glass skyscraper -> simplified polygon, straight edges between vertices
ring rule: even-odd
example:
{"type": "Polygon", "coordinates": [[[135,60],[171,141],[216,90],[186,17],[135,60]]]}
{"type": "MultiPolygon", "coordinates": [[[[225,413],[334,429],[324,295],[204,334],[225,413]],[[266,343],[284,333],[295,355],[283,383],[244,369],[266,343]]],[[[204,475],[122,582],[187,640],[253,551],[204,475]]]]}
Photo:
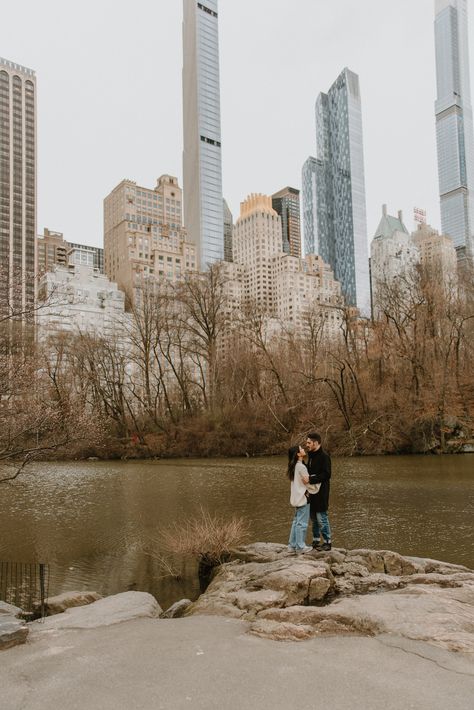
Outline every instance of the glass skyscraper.
{"type": "Polygon", "coordinates": [[[34,303],[35,293],[34,273],[35,268],[36,218],[36,80],[34,71],[5,59],[0,58],[0,313],[23,313],[30,310],[34,303]]]}
{"type": "Polygon", "coordinates": [[[315,178],[316,219],[314,223],[314,247],[325,262],[332,266],[336,280],[340,281],[346,304],[358,307],[362,315],[370,315],[370,285],[368,257],[364,168],[361,105],[358,75],[345,68],[326,94],[321,93],[316,100],[316,131],[317,159],[314,166],[315,178]]]}
{"type": "Polygon", "coordinates": [[[301,257],[300,201],[299,194],[299,190],[291,187],[286,187],[272,195],[272,207],[281,218],[282,228],[282,251],[292,256],[301,257]]]}
{"type": "Polygon", "coordinates": [[[303,223],[303,239],[304,255],[320,253],[318,238],[321,228],[318,230],[318,215],[321,220],[323,214],[323,210],[319,209],[319,216],[317,207],[318,203],[318,187],[319,189],[319,201],[323,200],[326,192],[321,189],[324,183],[323,162],[310,155],[303,165],[302,172],[302,201],[303,223]]]}
{"type": "Polygon", "coordinates": [[[473,256],[474,250],[474,139],[470,87],[467,11],[467,0],[436,0],[435,37],[437,84],[437,99],[435,103],[439,182],[442,232],[451,236],[458,253],[458,257],[473,256]]]}
{"type": "Polygon", "coordinates": [[[191,242],[196,243],[199,267],[204,270],[209,264],[224,258],[224,231],[221,154],[220,101],[218,32],[218,0],[183,0],[183,129],[184,133],[183,172],[184,223],[191,242]]]}

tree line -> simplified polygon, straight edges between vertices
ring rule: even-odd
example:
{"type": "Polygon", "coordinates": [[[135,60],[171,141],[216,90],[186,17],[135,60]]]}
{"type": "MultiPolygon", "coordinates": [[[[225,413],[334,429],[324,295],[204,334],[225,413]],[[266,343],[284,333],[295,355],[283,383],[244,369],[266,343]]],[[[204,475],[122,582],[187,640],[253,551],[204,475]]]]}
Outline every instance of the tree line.
{"type": "Polygon", "coordinates": [[[13,477],[26,462],[42,456],[106,457],[249,455],[280,453],[310,430],[319,430],[332,453],[348,455],[458,450],[473,437],[474,394],[473,373],[474,298],[472,274],[466,268],[457,281],[448,282],[439,274],[417,267],[378,289],[377,320],[363,320],[345,306],[313,303],[304,314],[298,328],[276,322],[272,314],[251,303],[238,308],[232,303],[224,267],[215,264],[207,272],[161,289],[155,282],[143,283],[126,317],[118,324],[113,336],[101,337],[77,330],[36,338],[32,324],[7,312],[0,321],[0,462],[13,464],[13,477]],[[328,309],[336,315],[337,335],[328,328],[328,309]]]}

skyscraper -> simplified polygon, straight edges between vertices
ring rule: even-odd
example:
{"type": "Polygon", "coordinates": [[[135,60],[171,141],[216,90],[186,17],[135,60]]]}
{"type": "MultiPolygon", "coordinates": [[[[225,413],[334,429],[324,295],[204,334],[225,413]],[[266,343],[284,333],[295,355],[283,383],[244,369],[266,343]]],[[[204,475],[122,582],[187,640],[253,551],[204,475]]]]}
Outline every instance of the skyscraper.
{"type": "Polygon", "coordinates": [[[204,269],[210,264],[224,258],[224,238],[221,149],[219,65],[217,0],[183,0],[184,19],[183,24],[183,123],[184,140],[183,163],[184,220],[190,241],[196,244],[199,268],[204,269]]]}
{"type": "Polygon", "coordinates": [[[301,257],[300,207],[299,190],[291,187],[286,187],[272,195],[272,208],[280,215],[282,223],[282,251],[292,256],[301,257]]]}
{"type": "Polygon", "coordinates": [[[451,236],[460,258],[474,255],[474,140],[472,110],[471,104],[467,16],[467,0],[436,0],[435,37],[437,81],[437,99],[435,103],[439,182],[442,232],[451,236]]]}
{"type": "Polygon", "coordinates": [[[357,306],[363,315],[370,314],[370,287],[368,257],[361,105],[358,75],[345,68],[326,94],[321,93],[316,100],[316,131],[318,160],[316,178],[317,240],[318,250],[324,261],[332,266],[336,280],[340,281],[347,305],[357,306]]]}
{"type": "Polygon", "coordinates": [[[310,155],[303,165],[302,172],[302,202],[303,224],[303,239],[304,255],[319,253],[317,216],[317,187],[322,183],[322,179],[318,181],[318,174],[322,169],[322,162],[314,157],[310,155]]]}
{"type": "Polygon", "coordinates": [[[0,312],[4,314],[9,312],[19,314],[29,310],[34,305],[35,291],[34,277],[35,267],[36,211],[36,80],[34,71],[10,61],[0,58],[0,312]]]}

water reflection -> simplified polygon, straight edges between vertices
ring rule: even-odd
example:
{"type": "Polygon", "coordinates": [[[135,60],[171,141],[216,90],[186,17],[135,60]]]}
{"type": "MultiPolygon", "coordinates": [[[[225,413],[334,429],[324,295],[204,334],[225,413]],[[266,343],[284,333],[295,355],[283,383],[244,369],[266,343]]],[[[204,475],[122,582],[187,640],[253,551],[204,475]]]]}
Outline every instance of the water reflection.
{"type": "MultiPolygon", "coordinates": [[[[36,466],[33,473],[1,489],[0,558],[21,561],[48,561],[52,566],[50,594],[75,589],[92,589],[105,595],[130,589],[151,591],[164,607],[183,596],[194,598],[198,593],[196,563],[191,559],[171,558],[170,563],[183,580],[167,577],[158,560],[143,551],[143,541],[158,538],[159,530],[197,513],[201,505],[212,513],[241,515],[249,520],[252,540],[286,542],[292,513],[288,503],[288,483],[285,477],[285,461],[280,458],[226,460],[184,460],[169,462],[94,462],[44,464],[36,466]]],[[[391,457],[335,460],[331,499],[331,520],[336,546],[398,549],[402,554],[434,557],[474,567],[473,534],[473,456],[448,457],[391,457]]],[[[166,554],[156,542],[156,555],[166,554]]]]}

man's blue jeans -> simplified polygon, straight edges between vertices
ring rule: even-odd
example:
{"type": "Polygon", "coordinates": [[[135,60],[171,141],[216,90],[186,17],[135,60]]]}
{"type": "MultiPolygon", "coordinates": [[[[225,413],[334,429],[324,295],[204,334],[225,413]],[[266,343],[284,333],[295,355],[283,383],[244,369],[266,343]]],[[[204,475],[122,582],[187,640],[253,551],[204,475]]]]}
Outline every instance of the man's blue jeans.
{"type": "Polygon", "coordinates": [[[288,545],[293,548],[298,550],[304,548],[306,535],[309,519],[310,505],[308,504],[295,508],[294,518],[292,523],[288,545]]]}
{"type": "Polygon", "coordinates": [[[312,520],[312,526],[313,542],[321,540],[320,539],[321,532],[324,542],[331,542],[331,532],[329,520],[327,511],[325,512],[318,512],[314,514],[315,516],[312,520]]]}

